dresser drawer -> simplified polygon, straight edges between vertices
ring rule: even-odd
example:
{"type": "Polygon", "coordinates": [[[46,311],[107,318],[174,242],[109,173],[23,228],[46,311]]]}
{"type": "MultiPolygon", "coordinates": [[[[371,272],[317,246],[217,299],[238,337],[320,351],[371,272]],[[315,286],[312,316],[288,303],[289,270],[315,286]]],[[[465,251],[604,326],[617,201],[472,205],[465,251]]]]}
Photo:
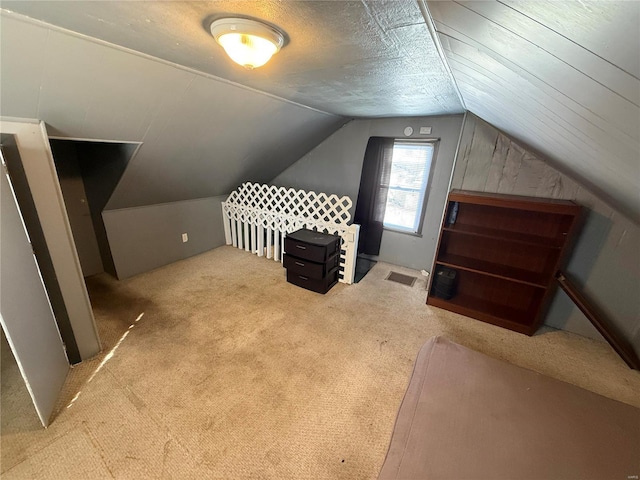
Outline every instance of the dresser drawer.
{"type": "Polygon", "coordinates": [[[285,250],[288,254],[296,257],[321,263],[325,262],[329,258],[336,253],[340,253],[341,238],[336,235],[331,235],[307,229],[300,229],[285,236],[285,250]]]}
{"type": "Polygon", "coordinates": [[[283,266],[288,270],[311,278],[320,279],[326,276],[328,272],[337,267],[339,264],[340,255],[336,253],[324,262],[325,263],[314,262],[287,254],[284,255],[283,266]]]}
{"type": "Polygon", "coordinates": [[[306,289],[319,293],[324,294],[333,286],[338,282],[338,268],[335,268],[328,272],[327,276],[321,279],[314,279],[309,277],[287,269],[287,280],[288,282],[306,289]]]}

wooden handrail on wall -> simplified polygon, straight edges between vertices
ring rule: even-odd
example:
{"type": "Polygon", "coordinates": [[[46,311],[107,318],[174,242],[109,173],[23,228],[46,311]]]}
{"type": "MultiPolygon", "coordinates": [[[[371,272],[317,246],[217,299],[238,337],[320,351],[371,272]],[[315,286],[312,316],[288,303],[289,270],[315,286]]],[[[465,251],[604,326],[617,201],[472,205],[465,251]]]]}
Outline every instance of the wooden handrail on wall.
{"type": "Polygon", "coordinates": [[[636,370],[640,370],[640,360],[636,354],[632,346],[615,331],[605,317],[578,289],[567,277],[563,272],[557,272],[556,277],[557,281],[560,286],[574,303],[578,307],[594,326],[598,331],[608,342],[629,367],[636,370]]]}

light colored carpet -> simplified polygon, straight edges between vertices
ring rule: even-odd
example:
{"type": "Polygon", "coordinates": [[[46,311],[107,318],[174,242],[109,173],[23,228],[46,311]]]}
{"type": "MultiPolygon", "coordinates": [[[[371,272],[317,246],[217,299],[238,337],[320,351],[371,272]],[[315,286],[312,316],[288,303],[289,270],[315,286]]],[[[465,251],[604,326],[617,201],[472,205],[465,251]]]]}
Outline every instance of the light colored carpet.
{"type": "Polygon", "coordinates": [[[384,459],[396,415],[419,347],[437,333],[468,347],[633,405],[640,406],[640,374],[627,368],[608,345],[565,332],[546,329],[532,338],[425,305],[425,280],[418,272],[378,262],[360,283],[350,286],[339,284],[323,297],[286,283],[284,269],[277,263],[228,247],[223,247],[121,282],[102,274],[88,280],[89,291],[105,351],[98,357],[73,368],[63,392],[57,416],[46,431],[14,416],[3,395],[1,476],[7,479],[70,478],[375,479],[384,459]],[[385,280],[390,270],[419,277],[413,288],[385,280]]]}

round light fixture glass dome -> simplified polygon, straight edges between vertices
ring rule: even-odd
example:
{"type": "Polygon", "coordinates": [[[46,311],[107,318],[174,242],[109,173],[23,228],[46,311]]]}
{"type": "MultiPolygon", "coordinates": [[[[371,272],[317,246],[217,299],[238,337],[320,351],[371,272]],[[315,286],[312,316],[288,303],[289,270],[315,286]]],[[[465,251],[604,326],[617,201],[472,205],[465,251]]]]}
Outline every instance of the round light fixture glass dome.
{"type": "Polygon", "coordinates": [[[232,60],[248,69],[257,68],[267,63],[271,57],[281,49],[284,44],[284,34],[272,27],[255,20],[243,18],[221,18],[211,23],[210,29],[213,37],[221,45],[232,60]]]}

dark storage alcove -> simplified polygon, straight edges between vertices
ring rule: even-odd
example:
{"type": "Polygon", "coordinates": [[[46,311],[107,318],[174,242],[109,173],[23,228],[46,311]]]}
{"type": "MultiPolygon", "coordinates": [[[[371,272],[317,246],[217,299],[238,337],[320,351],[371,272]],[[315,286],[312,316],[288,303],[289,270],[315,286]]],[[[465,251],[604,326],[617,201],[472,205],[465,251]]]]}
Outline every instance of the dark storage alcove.
{"type": "Polygon", "coordinates": [[[129,161],[138,147],[138,143],[124,143],[58,139],[50,139],[51,148],[73,235],[84,277],[105,271],[115,277],[116,273],[102,216],[104,210],[129,161]]]}

